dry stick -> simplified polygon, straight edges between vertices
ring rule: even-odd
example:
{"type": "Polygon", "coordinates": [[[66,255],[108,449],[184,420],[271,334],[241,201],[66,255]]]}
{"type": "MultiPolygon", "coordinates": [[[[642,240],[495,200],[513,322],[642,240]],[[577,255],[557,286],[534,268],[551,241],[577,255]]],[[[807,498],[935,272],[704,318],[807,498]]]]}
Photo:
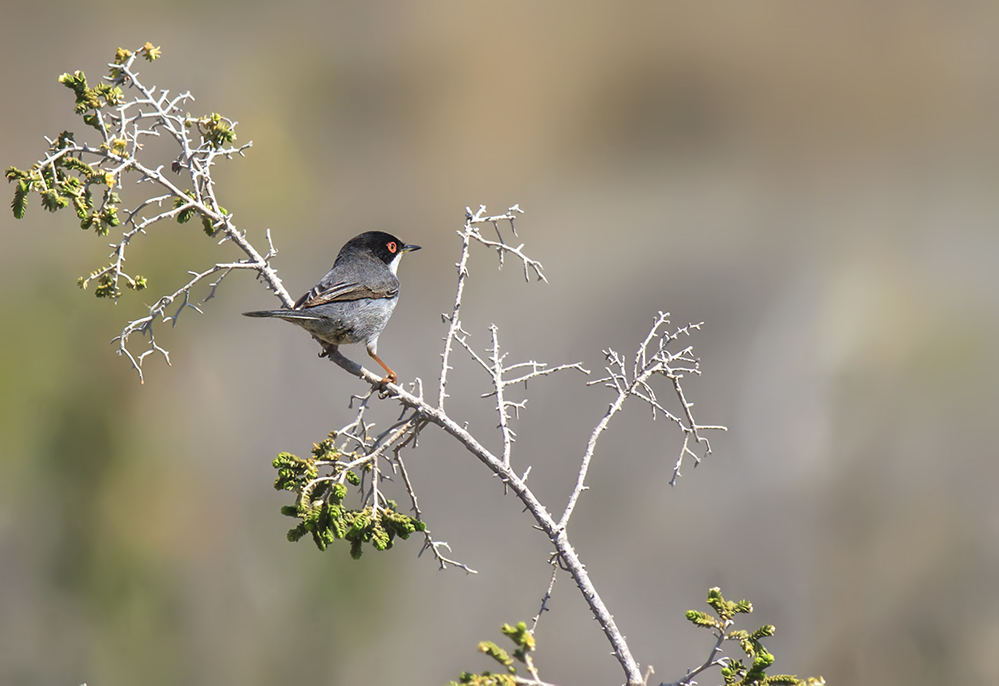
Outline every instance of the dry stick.
{"type": "Polygon", "coordinates": [[[449,322],[449,328],[445,338],[445,346],[442,355],[442,363],[439,386],[438,407],[443,411],[446,394],[447,373],[451,369],[449,362],[453,342],[460,329],[460,322],[459,317],[462,297],[465,281],[468,275],[467,266],[470,236],[467,229],[468,225],[466,221],[466,231],[460,232],[463,241],[461,257],[456,266],[458,270],[458,278],[455,302],[452,313],[450,317],[443,316],[445,320],[449,322]]]}
{"type": "Polygon", "coordinates": [[[589,385],[603,383],[617,390],[617,396],[591,434],[581,464],[576,483],[559,523],[560,528],[566,526],[583,491],[588,490],[585,481],[599,438],[615,414],[621,410],[628,397],[634,396],[648,403],[652,409],[654,419],[657,410],[661,411],[665,417],[677,424],[684,434],[684,442],[669,485],[675,484],[683,458],[687,454],[692,455],[696,465],[702,459],[689,449],[689,440],[692,435],[697,443],[705,443],[705,455],[711,453],[710,442],[700,434],[701,430],[728,430],[723,426],[704,426],[696,424],[680,383],[681,372],[687,371],[697,373],[696,361],[688,357],[690,347],[676,353],[669,353],[665,348],[682,333],[688,335],[691,328],[699,328],[700,324],[684,326],[672,334],[658,332],[660,327],[668,322],[669,313],[660,312],[648,334],[637,350],[630,383],[624,358],[612,349],[604,351],[609,364],[607,377],[593,381],[589,385]],[[648,381],[657,374],[661,374],[670,379],[683,410],[687,424],[664,408],[657,400],[648,381]],[[649,359],[647,355],[649,344],[659,336],[659,350],[649,359]],[[693,368],[674,368],[670,366],[676,360],[693,363],[693,368]]]}
{"type": "Polygon", "coordinates": [[[663,682],[659,686],[689,686],[692,682],[693,677],[715,666],[726,666],[728,658],[723,657],[719,658],[715,657],[721,652],[721,646],[727,638],[725,631],[734,622],[727,620],[724,628],[718,630],[717,640],[710,653],[706,661],[701,665],[693,670],[689,670],[683,678],[675,682],[667,683],[663,682]]]}
{"type": "Polygon", "coordinates": [[[630,387],[619,390],[618,397],[611,403],[607,412],[597,425],[590,437],[581,464],[577,477],[577,481],[558,524],[559,528],[564,529],[570,518],[580,495],[586,489],[585,482],[589,466],[595,452],[597,442],[602,432],[606,429],[614,415],[621,410],[625,401],[630,394],[630,387]]]}
{"type": "MultiPolygon", "coordinates": [[[[446,569],[447,564],[462,569],[467,573],[478,574],[477,570],[471,568],[467,565],[443,556],[438,550],[438,546],[446,546],[450,551],[450,547],[446,542],[433,540],[430,530],[426,528],[423,532],[425,539],[424,545],[420,554],[429,549],[437,560],[441,570],[446,569]]],[[[399,453],[405,443],[398,445],[395,451],[395,459],[401,473],[407,491],[410,497],[412,506],[418,521],[423,521],[422,512],[419,507],[416,494],[404,463],[399,453]]]]}
{"type": "Polygon", "coordinates": [[[457,232],[462,238],[462,254],[457,264],[458,274],[455,302],[451,315],[442,314],[442,320],[449,323],[444,347],[439,385],[438,408],[443,410],[445,398],[448,373],[452,368],[449,364],[454,342],[461,332],[460,312],[465,282],[468,276],[467,263],[470,251],[470,243],[473,238],[481,244],[496,248],[500,253],[507,252],[515,254],[524,261],[525,279],[529,280],[528,264],[535,272],[540,280],[545,280],[541,264],[525,256],[521,251],[522,245],[514,248],[500,242],[489,241],[483,238],[475,225],[488,222],[495,225],[502,220],[509,221],[512,227],[516,213],[521,213],[519,206],[515,205],[508,209],[507,214],[485,217],[485,206],[480,206],[479,210],[474,214],[466,207],[466,219],[463,230],[457,232]]]}
{"type": "Polygon", "coordinates": [[[542,600],[539,611],[532,621],[531,632],[534,633],[536,629],[541,617],[544,612],[549,610],[547,603],[551,598],[556,580],[558,569],[558,563],[557,556],[553,556],[552,565],[553,570],[550,582],[546,592],[542,600]]]}
{"type": "Polygon", "coordinates": [[[504,384],[502,376],[504,371],[502,364],[505,354],[501,355],[498,340],[498,327],[492,323],[490,330],[492,337],[492,363],[491,374],[497,400],[497,409],[499,417],[499,428],[501,432],[503,444],[503,452],[502,459],[504,464],[509,468],[514,437],[514,433],[509,424],[509,417],[507,413],[507,404],[504,399],[504,384]]]}

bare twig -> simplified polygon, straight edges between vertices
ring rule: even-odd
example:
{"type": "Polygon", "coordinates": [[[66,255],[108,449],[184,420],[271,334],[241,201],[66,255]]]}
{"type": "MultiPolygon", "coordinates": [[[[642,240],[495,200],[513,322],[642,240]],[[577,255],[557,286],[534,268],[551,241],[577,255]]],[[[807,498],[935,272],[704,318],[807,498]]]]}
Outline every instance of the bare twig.
{"type": "Polygon", "coordinates": [[[509,423],[510,419],[509,410],[513,409],[516,414],[525,407],[526,400],[518,402],[506,400],[504,391],[509,386],[521,383],[527,384],[530,379],[538,378],[562,371],[574,369],[588,375],[589,371],[583,368],[580,363],[558,365],[549,369],[546,364],[533,361],[504,366],[506,353],[501,354],[498,337],[498,328],[494,323],[490,328],[492,347],[487,352],[491,353],[489,360],[484,359],[471,347],[467,340],[467,335],[462,332],[455,336],[455,340],[464,347],[470,355],[490,376],[493,390],[481,395],[484,399],[493,396],[497,398],[496,406],[503,447],[503,460],[505,465],[510,466],[512,447],[516,435],[509,423]],[[508,372],[521,370],[528,367],[530,371],[510,379],[504,377],[508,372]]]}
{"type": "Polygon", "coordinates": [[[552,565],[552,573],[549,585],[542,599],[541,605],[536,616],[532,618],[532,624],[530,631],[534,633],[539,623],[542,614],[549,611],[547,604],[551,598],[556,581],[558,569],[558,560],[557,555],[552,557],[551,567],[552,565]]]}
{"type": "Polygon", "coordinates": [[[592,432],[582,459],[575,486],[559,521],[559,527],[566,527],[582,492],[586,490],[585,480],[599,439],[612,419],[623,407],[626,400],[633,396],[645,401],[652,409],[654,418],[657,410],[680,428],[684,435],[683,445],[670,484],[675,484],[684,455],[693,455],[697,464],[701,459],[689,447],[689,438],[693,438],[696,444],[704,443],[704,457],[711,452],[710,443],[700,432],[706,430],[728,430],[721,426],[697,425],[690,410],[692,405],[686,401],[680,382],[684,372],[700,374],[698,361],[690,356],[691,350],[689,346],[678,352],[670,352],[668,346],[681,336],[689,336],[692,329],[699,329],[702,324],[692,324],[679,328],[672,334],[661,331],[669,322],[669,313],[660,312],[646,337],[637,350],[634,363],[629,374],[624,357],[609,349],[603,352],[609,364],[606,368],[608,376],[589,382],[589,385],[603,384],[618,392],[607,411],[592,432]],[[670,380],[682,407],[685,421],[669,412],[658,403],[649,382],[655,375],[661,375],[670,380]],[[654,352],[650,354],[650,347],[654,340],[658,341],[654,352]]]}
{"type": "Polygon", "coordinates": [[[479,232],[477,224],[490,223],[498,230],[500,220],[509,222],[512,229],[516,214],[523,211],[515,204],[504,215],[485,216],[485,206],[480,206],[479,210],[474,214],[466,207],[466,218],[463,230],[458,232],[462,237],[462,251],[457,265],[458,277],[455,300],[451,315],[442,314],[442,319],[450,325],[445,336],[437,406],[443,410],[445,398],[448,373],[451,368],[449,364],[454,341],[461,332],[460,312],[465,283],[468,276],[467,264],[472,240],[485,244],[497,246],[502,256],[504,250],[513,252],[525,260],[525,277],[529,264],[535,271],[540,279],[544,279],[540,263],[530,260],[519,251],[522,246],[514,250],[501,243],[486,241],[479,232]]]}
{"type": "MultiPolygon", "coordinates": [[[[686,675],[678,681],[669,683],[663,682],[659,686],[691,686],[696,683],[692,679],[699,674],[713,667],[718,666],[725,667],[729,659],[725,657],[719,657],[723,644],[728,638],[725,630],[719,629],[715,633],[717,639],[708,656],[704,663],[698,667],[688,671],[686,675]]],[[[733,621],[729,620],[725,622],[725,629],[732,625],[733,621]]]]}
{"type": "Polygon", "coordinates": [[[503,454],[502,458],[505,465],[509,467],[511,458],[512,444],[515,440],[515,434],[509,425],[508,408],[512,405],[504,400],[503,366],[502,364],[505,354],[501,354],[498,339],[498,329],[493,323],[490,327],[493,342],[491,373],[497,401],[497,411],[499,418],[499,428],[501,432],[503,444],[503,454]]]}
{"type": "MultiPolygon", "coordinates": [[[[420,556],[429,549],[437,561],[440,569],[444,570],[449,566],[459,568],[470,574],[478,574],[477,570],[473,569],[466,564],[451,559],[441,554],[441,548],[446,548],[450,553],[450,547],[446,541],[434,541],[430,529],[426,528],[423,532],[425,540],[420,552],[420,556]]],[[[416,494],[404,462],[399,454],[402,444],[396,449],[394,458],[401,474],[417,520],[423,521],[422,512],[419,507],[416,494]]]]}

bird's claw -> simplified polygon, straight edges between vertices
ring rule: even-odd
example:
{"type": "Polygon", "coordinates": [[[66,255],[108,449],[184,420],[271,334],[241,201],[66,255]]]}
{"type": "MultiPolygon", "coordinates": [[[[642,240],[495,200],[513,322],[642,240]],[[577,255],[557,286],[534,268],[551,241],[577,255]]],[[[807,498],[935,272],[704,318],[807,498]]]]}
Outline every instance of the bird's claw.
{"type": "Polygon", "coordinates": [[[392,377],[385,377],[379,381],[377,385],[379,390],[378,391],[379,399],[384,399],[388,397],[392,394],[390,389],[388,388],[388,384],[396,384],[396,378],[392,377]]]}

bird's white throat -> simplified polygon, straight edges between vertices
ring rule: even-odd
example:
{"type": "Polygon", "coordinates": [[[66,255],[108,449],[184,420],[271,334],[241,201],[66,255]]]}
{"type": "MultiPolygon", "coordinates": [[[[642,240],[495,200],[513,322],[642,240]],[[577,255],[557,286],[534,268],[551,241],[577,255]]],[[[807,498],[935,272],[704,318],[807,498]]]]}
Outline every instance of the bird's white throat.
{"type": "Polygon", "coordinates": [[[397,271],[403,252],[400,252],[396,254],[392,260],[388,263],[388,267],[392,274],[397,276],[397,271]]]}

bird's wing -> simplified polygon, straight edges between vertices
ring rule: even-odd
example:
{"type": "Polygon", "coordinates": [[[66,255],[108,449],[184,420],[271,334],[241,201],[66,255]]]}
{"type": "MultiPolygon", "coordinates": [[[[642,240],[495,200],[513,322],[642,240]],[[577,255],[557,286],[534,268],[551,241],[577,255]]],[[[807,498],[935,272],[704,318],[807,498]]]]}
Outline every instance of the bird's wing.
{"type": "Polygon", "coordinates": [[[394,283],[386,282],[367,285],[341,282],[330,284],[321,283],[305,294],[295,303],[294,310],[309,308],[333,302],[366,299],[389,299],[397,296],[399,290],[398,282],[394,283]]]}
{"type": "Polygon", "coordinates": [[[315,307],[334,302],[368,299],[388,299],[396,297],[399,291],[399,280],[378,258],[355,255],[348,263],[343,264],[340,257],[329,272],[308,292],[297,301],[292,308],[298,310],[315,307]]]}

